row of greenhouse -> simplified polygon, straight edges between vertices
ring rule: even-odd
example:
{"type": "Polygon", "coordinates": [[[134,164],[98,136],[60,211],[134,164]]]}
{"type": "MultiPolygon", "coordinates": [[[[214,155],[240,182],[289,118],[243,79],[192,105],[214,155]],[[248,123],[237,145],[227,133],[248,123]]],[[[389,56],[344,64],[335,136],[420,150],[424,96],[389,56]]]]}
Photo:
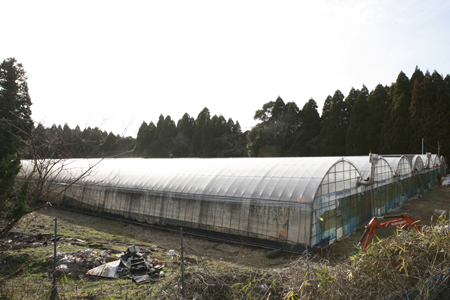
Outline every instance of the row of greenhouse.
{"type": "Polygon", "coordinates": [[[45,165],[50,169],[46,183],[47,201],[57,194],[55,203],[74,209],[100,215],[117,217],[173,229],[182,227],[184,231],[225,241],[230,241],[272,248],[282,248],[289,251],[303,251],[306,246],[312,249],[325,246],[353,232],[376,215],[381,215],[434,185],[438,175],[444,176],[446,167],[444,158],[434,154],[382,156],[371,154],[367,156],[339,157],[245,158],[225,158],[203,159],[197,158],[175,159],[143,159],[139,158],[50,160],[37,166],[31,161],[24,160],[21,177],[37,177],[39,167],[45,165]]]}

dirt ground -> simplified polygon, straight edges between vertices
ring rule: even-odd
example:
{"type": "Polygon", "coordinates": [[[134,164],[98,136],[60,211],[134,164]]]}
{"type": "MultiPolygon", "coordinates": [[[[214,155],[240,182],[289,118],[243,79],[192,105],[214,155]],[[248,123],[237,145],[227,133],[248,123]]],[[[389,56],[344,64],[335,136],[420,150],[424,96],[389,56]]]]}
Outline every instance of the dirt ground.
{"type": "MultiPolygon", "coordinates": [[[[152,227],[133,224],[118,220],[113,220],[51,207],[23,219],[12,232],[24,241],[23,246],[32,246],[37,234],[51,239],[51,232],[54,232],[54,219],[57,218],[58,226],[58,235],[64,235],[62,242],[72,239],[67,234],[79,231],[73,238],[72,244],[77,244],[76,239],[87,239],[88,243],[80,243],[87,247],[98,249],[115,249],[125,251],[128,246],[147,247],[166,254],[172,249],[179,253],[181,249],[180,234],[152,227]],[[104,236],[99,235],[96,242],[95,232],[104,232],[112,235],[112,239],[106,240],[104,236]],[[87,228],[86,236],[83,236],[83,228],[87,228]],[[94,240],[90,239],[88,235],[94,235],[94,240]]],[[[290,261],[290,255],[286,255],[276,258],[269,259],[265,255],[268,250],[257,248],[209,241],[184,234],[183,236],[184,250],[185,255],[197,257],[204,260],[208,259],[257,268],[275,267],[290,261]]],[[[167,254],[166,258],[171,258],[167,254]]]]}
{"type": "Polygon", "coordinates": [[[397,212],[403,213],[407,213],[422,225],[429,225],[438,218],[438,214],[434,210],[445,210],[450,213],[450,187],[437,186],[428,190],[423,194],[403,204],[397,212]]]}

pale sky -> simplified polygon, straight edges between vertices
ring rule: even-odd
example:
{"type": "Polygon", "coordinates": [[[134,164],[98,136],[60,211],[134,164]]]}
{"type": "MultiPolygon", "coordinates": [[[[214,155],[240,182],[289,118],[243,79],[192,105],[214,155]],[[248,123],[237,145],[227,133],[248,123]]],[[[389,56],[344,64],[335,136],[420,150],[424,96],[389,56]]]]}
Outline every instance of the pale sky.
{"type": "Polygon", "coordinates": [[[339,88],[346,97],[352,87],[360,89],[364,83],[370,91],[379,83],[384,85],[393,83],[401,70],[410,78],[417,64],[423,72],[436,70],[444,76],[450,73],[450,1],[261,1],[213,1],[184,0],[180,1],[20,1],[0,0],[0,23],[1,28],[0,61],[14,56],[27,72],[29,91],[32,101],[32,118],[49,126],[53,124],[86,127],[98,127],[105,130],[136,137],[137,131],[143,121],[156,123],[160,114],[170,115],[176,123],[186,112],[195,118],[204,107],[208,107],[212,116],[216,114],[239,121],[243,130],[249,129],[257,123],[253,119],[255,111],[279,96],[286,102],[293,101],[301,108],[311,97],[317,102],[321,113],[324,100],[339,88]]]}

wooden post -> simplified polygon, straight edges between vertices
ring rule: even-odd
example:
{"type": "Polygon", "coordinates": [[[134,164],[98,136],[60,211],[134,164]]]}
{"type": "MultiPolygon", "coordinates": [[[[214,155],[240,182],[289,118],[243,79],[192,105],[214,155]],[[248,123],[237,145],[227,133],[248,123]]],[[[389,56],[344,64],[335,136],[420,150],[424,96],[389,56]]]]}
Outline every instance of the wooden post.
{"type": "Polygon", "coordinates": [[[181,267],[182,285],[182,296],[184,297],[186,296],[185,291],[185,286],[184,269],[184,256],[183,239],[183,230],[184,229],[180,228],[181,236],[181,267]]]}

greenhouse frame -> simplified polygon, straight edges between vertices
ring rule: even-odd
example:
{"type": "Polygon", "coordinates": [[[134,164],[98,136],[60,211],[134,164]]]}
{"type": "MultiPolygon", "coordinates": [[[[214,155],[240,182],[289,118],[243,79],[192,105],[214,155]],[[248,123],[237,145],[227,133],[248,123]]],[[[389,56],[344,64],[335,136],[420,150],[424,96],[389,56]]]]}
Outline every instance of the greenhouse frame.
{"type": "MultiPolygon", "coordinates": [[[[365,224],[374,216],[386,213],[394,207],[428,189],[434,184],[438,174],[444,177],[446,168],[444,158],[436,155],[395,155],[383,156],[372,154],[368,156],[334,157],[224,158],[205,159],[197,158],[169,159],[153,159],[127,158],[47,160],[52,166],[52,171],[45,183],[49,197],[60,192],[55,203],[72,209],[105,216],[118,217],[177,230],[181,227],[186,232],[223,241],[230,241],[270,248],[282,248],[287,251],[299,252],[307,248],[313,250],[327,245],[348,235],[365,224]]],[[[36,178],[35,162],[23,159],[21,178],[36,178]]]]}

